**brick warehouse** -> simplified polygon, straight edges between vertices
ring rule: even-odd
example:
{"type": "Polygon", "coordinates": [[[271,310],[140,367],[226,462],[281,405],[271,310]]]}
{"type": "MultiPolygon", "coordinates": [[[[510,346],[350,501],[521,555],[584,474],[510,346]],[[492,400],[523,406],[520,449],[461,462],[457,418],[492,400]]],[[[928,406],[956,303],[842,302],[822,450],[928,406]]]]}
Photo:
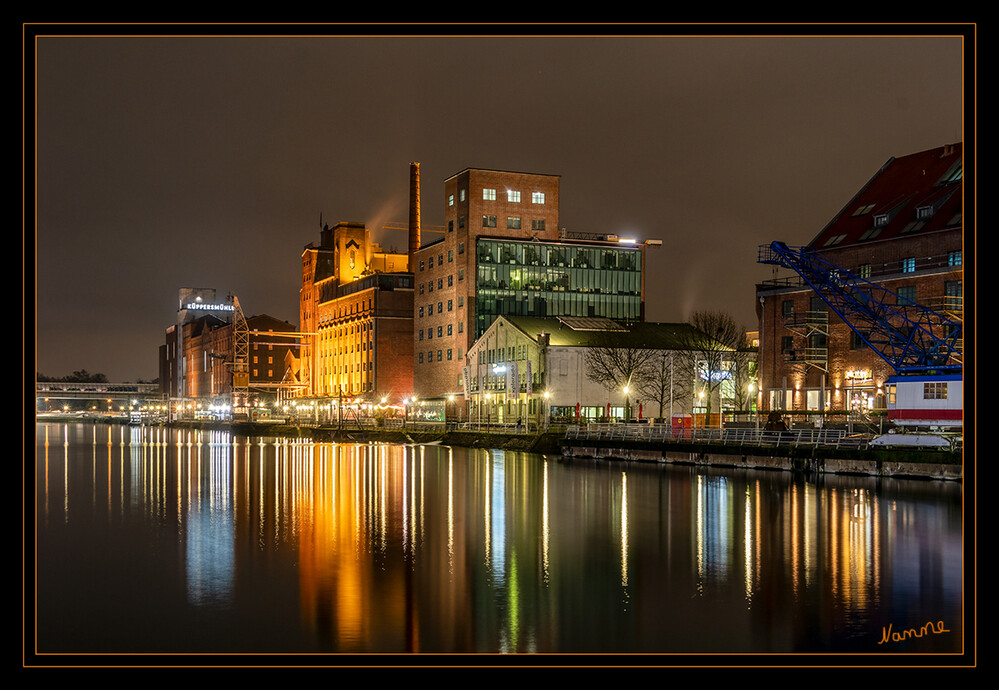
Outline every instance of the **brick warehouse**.
{"type": "MultiPolygon", "coordinates": [[[[963,321],[963,177],[962,146],[956,143],[888,160],[807,246],[836,265],[897,294],[897,300],[918,303],[959,322],[963,321]]],[[[796,278],[775,278],[757,286],[757,309],[760,322],[760,406],[772,410],[877,410],[886,409],[886,382],[896,371],[872,349],[815,292],[796,278]]]]}

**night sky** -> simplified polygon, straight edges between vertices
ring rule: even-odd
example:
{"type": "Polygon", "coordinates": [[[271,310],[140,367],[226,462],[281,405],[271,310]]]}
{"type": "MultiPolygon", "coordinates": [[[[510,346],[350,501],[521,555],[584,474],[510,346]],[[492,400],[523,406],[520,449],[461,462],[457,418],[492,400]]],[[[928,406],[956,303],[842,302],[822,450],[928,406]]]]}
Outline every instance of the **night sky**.
{"type": "Polygon", "coordinates": [[[210,287],[237,295],[247,316],[264,313],[297,324],[302,248],[319,239],[320,222],[364,221],[385,248],[406,249],[405,231],[381,231],[385,223],[407,223],[410,163],[421,162],[423,226],[443,223],[443,179],[471,166],[561,176],[561,225],[571,231],[662,239],[663,247],[648,252],[647,319],[681,322],[694,310],[726,310],[749,329],[756,328],[754,284],[770,276],[772,268],[756,264],[757,246],[777,240],[806,245],[889,158],[963,140],[966,45],[959,30],[909,36],[634,36],[466,37],[330,36],[169,37],[147,26],[142,37],[39,36],[25,72],[27,127],[24,156],[35,165],[28,189],[26,302],[30,329],[32,289],[35,293],[35,369],[52,377],[87,369],[119,382],[156,378],[158,349],[175,315],[180,287],[210,287]],[[36,131],[29,131],[33,97],[36,131]],[[30,193],[36,193],[33,229],[30,193]]]}

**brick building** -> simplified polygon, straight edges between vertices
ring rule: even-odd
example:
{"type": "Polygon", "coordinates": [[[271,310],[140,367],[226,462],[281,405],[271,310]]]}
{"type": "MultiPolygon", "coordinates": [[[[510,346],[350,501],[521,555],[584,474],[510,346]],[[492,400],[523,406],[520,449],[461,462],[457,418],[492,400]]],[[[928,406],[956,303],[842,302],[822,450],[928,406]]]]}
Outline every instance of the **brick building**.
{"type": "MultiPolygon", "coordinates": [[[[962,144],[956,143],[888,160],[807,246],[838,267],[889,290],[897,304],[916,303],[961,323],[963,319],[963,247],[962,144]]],[[[797,276],[776,278],[757,286],[760,346],[761,409],[780,410],[873,410],[886,408],[886,383],[896,372],[823,299],[797,276]]]]}
{"type": "Polygon", "coordinates": [[[469,348],[499,315],[548,316],[598,316],[623,321],[638,321],[644,317],[644,245],[603,235],[586,238],[568,234],[559,227],[560,176],[469,168],[450,177],[444,181],[445,224],[441,236],[422,245],[411,237],[411,265],[415,280],[413,351],[414,386],[418,396],[439,398],[462,392],[462,371],[469,348]]]}
{"type": "Polygon", "coordinates": [[[413,277],[408,271],[408,257],[406,253],[387,252],[371,240],[370,232],[362,223],[338,223],[334,227],[324,226],[319,244],[306,246],[302,255],[302,287],[300,293],[300,314],[305,345],[294,368],[297,373],[300,397],[323,398],[346,396],[375,401],[385,397],[395,402],[412,393],[413,277]]]}

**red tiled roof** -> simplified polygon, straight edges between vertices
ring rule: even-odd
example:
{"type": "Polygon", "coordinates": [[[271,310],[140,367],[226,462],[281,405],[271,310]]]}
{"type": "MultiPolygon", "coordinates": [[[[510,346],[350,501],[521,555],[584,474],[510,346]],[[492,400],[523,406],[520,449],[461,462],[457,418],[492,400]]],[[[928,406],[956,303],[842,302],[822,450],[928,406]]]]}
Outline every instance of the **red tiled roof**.
{"type": "Polygon", "coordinates": [[[809,244],[810,248],[818,250],[835,248],[962,227],[962,143],[956,143],[889,160],[822,231],[809,244]]]}

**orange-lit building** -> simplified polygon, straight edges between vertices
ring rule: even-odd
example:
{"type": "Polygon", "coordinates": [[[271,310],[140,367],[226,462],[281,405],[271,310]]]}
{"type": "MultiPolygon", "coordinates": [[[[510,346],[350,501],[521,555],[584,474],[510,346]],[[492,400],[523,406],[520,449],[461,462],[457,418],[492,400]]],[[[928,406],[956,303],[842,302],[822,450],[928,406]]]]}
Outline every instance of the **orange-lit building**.
{"type": "Polygon", "coordinates": [[[372,240],[365,224],[341,222],[331,227],[323,226],[319,245],[307,245],[302,254],[302,287],[300,293],[300,315],[304,339],[296,370],[299,397],[312,398],[351,397],[374,402],[386,398],[395,403],[412,392],[413,276],[408,271],[408,254],[384,250],[372,240]]]}

